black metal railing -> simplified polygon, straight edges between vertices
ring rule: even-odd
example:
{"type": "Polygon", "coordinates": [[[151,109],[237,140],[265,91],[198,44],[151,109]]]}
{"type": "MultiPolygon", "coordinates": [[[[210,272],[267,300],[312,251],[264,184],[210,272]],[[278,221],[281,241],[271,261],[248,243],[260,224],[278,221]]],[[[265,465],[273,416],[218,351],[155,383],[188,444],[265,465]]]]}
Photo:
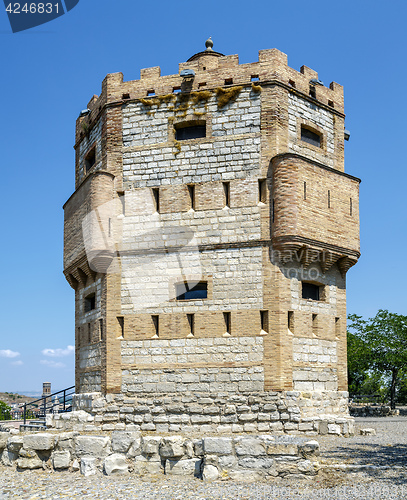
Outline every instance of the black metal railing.
{"type": "Polygon", "coordinates": [[[24,426],[27,420],[36,419],[45,419],[46,414],[57,413],[62,413],[72,411],[72,406],[73,396],[75,393],[75,386],[73,386],[49,395],[44,395],[39,399],[23,405],[23,412],[24,426]]]}

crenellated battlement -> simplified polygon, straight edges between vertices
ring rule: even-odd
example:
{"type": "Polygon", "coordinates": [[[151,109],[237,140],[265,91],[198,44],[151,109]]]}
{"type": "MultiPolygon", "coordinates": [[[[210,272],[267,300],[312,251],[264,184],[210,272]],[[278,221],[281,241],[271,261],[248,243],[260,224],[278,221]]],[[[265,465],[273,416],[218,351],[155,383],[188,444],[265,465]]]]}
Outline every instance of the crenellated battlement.
{"type": "Polygon", "coordinates": [[[85,117],[81,116],[77,121],[76,144],[84,133],[82,123],[87,123],[89,127],[96,121],[106,105],[119,104],[155,96],[163,96],[180,91],[192,92],[213,90],[219,87],[240,86],[255,84],[260,86],[281,85],[294,94],[298,94],[319,106],[325,107],[333,113],[343,115],[344,111],[343,87],[334,81],[327,87],[318,83],[309,83],[313,80],[318,81],[318,73],[305,65],[298,71],[288,66],[287,55],[277,49],[259,50],[259,57],[257,62],[240,64],[238,55],[229,55],[225,56],[218,53],[214,56],[205,51],[197,54],[188,61],[179,64],[179,74],[167,75],[162,75],[160,66],[140,69],[140,80],[124,81],[122,73],[116,73],[108,74],[103,82],[100,96],[94,95],[87,106],[91,113],[85,117]],[[185,78],[181,77],[181,72],[186,69],[195,71],[195,77],[185,85],[185,78]]]}

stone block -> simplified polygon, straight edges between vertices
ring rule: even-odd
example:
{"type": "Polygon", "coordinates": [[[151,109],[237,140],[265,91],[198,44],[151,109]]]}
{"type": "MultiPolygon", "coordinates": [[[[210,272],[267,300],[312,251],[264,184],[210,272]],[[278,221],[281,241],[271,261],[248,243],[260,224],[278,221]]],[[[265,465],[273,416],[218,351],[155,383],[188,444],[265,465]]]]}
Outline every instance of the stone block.
{"type": "Polygon", "coordinates": [[[52,461],[54,469],[65,469],[69,468],[71,459],[71,455],[69,451],[65,450],[66,451],[55,451],[52,456],[52,461]]]}
{"type": "Polygon", "coordinates": [[[18,454],[23,445],[23,436],[12,436],[8,439],[7,444],[7,448],[10,452],[18,454]]]}
{"type": "Polygon", "coordinates": [[[206,437],[202,439],[203,446],[203,450],[205,454],[221,455],[228,455],[232,454],[233,450],[232,445],[232,439],[224,437],[206,437]]]}
{"type": "Polygon", "coordinates": [[[17,460],[17,467],[20,469],[37,469],[43,467],[43,462],[38,456],[36,452],[32,450],[28,450],[20,449],[20,454],[23,454],[17,460]]]}
{"type": "Polygon", "coordinates": [[[139,432],[121,431],[114,431],[111,436],[112,444],[112,449],[113,453],[123,453],[125,454],[129,452],[130,448],[132,449],[132,456],[134,456],[140,452],[140,443],[141,435],[139,432]]]}
{"type": "Polygon", "coordinates": [[[11,435],[7,432],[0,432],[0,452],[5,449],[7,445],[7,441],[10,436],[11,435]]]}
{"type": "Polygon", "coordinates": [[[154,455],[158,457],[159,455],[159,445],[162,438],[159,436],[143,436],[141,439],[141,453],[146,456],[152,456],[154,455]]]}
{"type": "Polygon", "coordinates": [[[95,457],[103,457],[110,453],[110,437],[80,435],[76,437],[74,441],[75,455],[78,457],[92,456],[95,457]]]}
{"type": "Polygon", "coordinates": [[[167,459],[178,459],[182,458],[185,454],[186,450],[184,445],[185,441],[185,438],[178,436],[174,436],[170,437],[163,437],[159,445],[159,453],[162,458],[167,459]]]}
{"type": "Polygon", "coordinates": [[[116,453],[109,456],[105,458],[103,468],[104,466],[104,471],[106,475],[119,474],[125,474],[129,471],[127,463],[124,455],[116,453]]]}
{"type": "Polygon", "coordinates": [[[165,461],[165,475],[171,475],[192,476],[199,477],[201,474],[201,459],[193,458],[188,459],[178,460],[171,460],[169,459],[165,461]]]}
{"type": "Polygon", "coordinates": [[[209,464],[205,464],[203,468],[202,475],[203,480],[208,481],[213,481],[218,479],[219,477],[219,472],[216,466],[209,464]]]}
{"type": "Polygon", "coordinates": [[[87,456],[89,457],[82,457],[80,463],[80,473],[86,477],[91,476],[96,474],[97,470],[97,460],[95,457],[91,457],[87,456]]]}
{"type": "Polygon", "coordinates": [[[256,456],[261,456],[266,455],[266,451],[264,443],[260,439],[256,438],[247,437],[239,437],[234,439],[234,442],[236,453],[239,456],[247,455],[256,456]]]}

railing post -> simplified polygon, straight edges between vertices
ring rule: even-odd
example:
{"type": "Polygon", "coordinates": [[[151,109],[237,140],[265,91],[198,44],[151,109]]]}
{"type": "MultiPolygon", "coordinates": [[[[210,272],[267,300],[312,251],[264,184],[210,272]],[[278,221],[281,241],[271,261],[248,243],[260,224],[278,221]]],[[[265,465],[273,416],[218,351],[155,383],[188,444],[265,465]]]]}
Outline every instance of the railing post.
{"type": "Polygon", "coordinates": [[[26,425],[26,403],[24,403],[24,425],[26,425]]]}
{"type": "Polygon", "coordinates": [[[43,405],[44,419],[46,415],[46,397],[43,397],[43,405]]]}
{"type": "Polygon", "coordinates": [[[64,390],[63,401],[63,410],[65,413],[66,405],[66,390],[64,390]]]}

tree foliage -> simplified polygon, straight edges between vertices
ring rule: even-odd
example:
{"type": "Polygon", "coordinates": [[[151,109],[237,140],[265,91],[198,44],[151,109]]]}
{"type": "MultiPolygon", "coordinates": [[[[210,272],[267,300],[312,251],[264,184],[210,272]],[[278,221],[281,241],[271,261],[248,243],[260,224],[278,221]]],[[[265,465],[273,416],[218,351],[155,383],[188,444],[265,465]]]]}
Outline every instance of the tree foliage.
{"type": "Polygon", "coordinates": [[[397,387],[404,378],[407,372],[407,316],[401,315],[384,310],[379,310],[375,317],[364,320],[361,316],[353,315],[348,316],[350,321],[348,336],[348,363],[350,387],[358,392],[369,376],[373,385],[383,383],[387,386],[390,398],[391,408],[395,409],[397,387]]]}
{"type": "Polygon", "coordinates": [[[2,401],[0,401],[0,420],[11,420],[11,407],[10,407],[5,403],[2,401]]]}

